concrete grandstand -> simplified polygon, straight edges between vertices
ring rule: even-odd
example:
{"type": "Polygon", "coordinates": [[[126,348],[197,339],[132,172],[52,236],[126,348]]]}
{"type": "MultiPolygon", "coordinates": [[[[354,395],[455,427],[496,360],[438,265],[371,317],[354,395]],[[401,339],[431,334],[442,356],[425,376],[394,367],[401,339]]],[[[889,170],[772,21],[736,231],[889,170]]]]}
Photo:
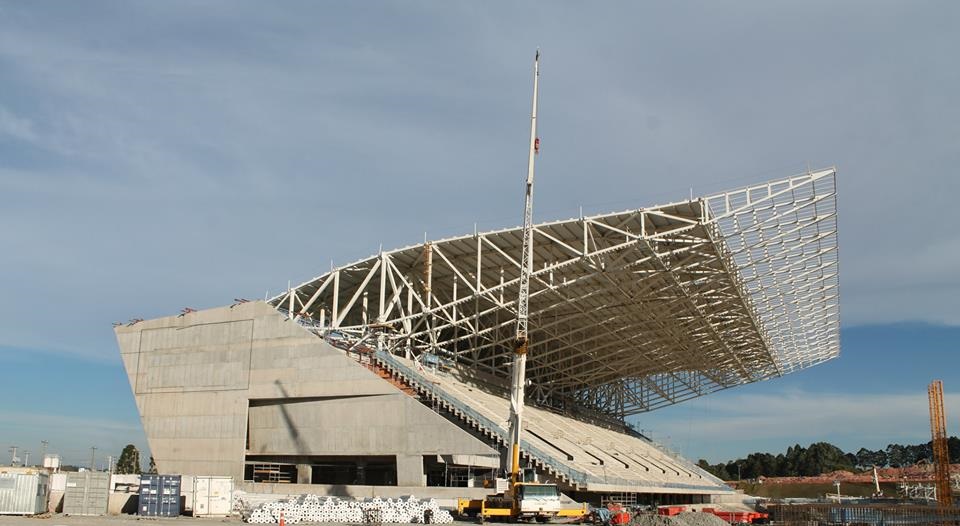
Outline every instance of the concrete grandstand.
{"type": "MultiPolygon", "coordinates": [[[[310,484],[313,492],[349,488],[451,488],[463,492],[500,473],[509,404],[505,381],[509,374],[521,246],[518,228],[430,242],[390,251],[332,270],[264,302],[248,302],[116,327],[117,338],[152,452],[161,471],[189,474],[230,475],[256,486],[310,484]]],[[[534,273],[530,286],[530,337],[526,423],[520,451],[532,477],[552,481],[584,501],[629,494],[645,502],[704,502],[730,491],[721,481],[633,430],[628,422],[644,412],[726,388],[779,376],[838,356],[839,350],[838,278],[835,170],[829,169],[679,203],[535,225],[534,273]]]]}

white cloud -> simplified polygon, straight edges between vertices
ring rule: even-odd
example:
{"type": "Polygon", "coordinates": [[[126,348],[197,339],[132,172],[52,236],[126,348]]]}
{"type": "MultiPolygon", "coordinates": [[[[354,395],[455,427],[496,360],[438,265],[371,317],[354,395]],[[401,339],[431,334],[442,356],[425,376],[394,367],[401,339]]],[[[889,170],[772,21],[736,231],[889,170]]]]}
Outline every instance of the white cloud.
{"type": "Polygon", "coordinates": [[[913,319],[960,324],[960,277],[951,270],[960,238],[949,216],[960,180],[952,176],[960,116],[953,100],[960,87],[952,62],[957,33],[935,23],[950,18],[889,7],[868,9],[812,3],[782,11],[750,6],[728,10],[705,4],[698,19],[675,7],[562,6],[530,16],[534,8],[521,5],[359,6],[268,8],[255,3],[166,3],[82,8],[52,16],[41,4],[6,7],[0,22],[0,135],[33,144],[41,154],[6,149],[0,179],[0,222],[17,227],[0,230],[0,264],[0,345],[68,349],[105,358],[116,354],[109,323],[225,303],[238,296],[255,297],[347,261],[420,240],[425,230],[434,237],[518,224],[517,187],[524,171],[530,52],[538,43],[544,47],[541,118],[544,145],[535,215],[540,220],[575,216],[579,205],[594,213],[684,198],[689,188],[709,193],[797,172],[806,165],[839,164],[842,320],[849,324],[913,319]],[[61,318],[53,329],[44,316],[61,318]],[[901,42],[889,34],[915,35],[901,42]]]}
{"type": "Polygon", "coordinates": [[[37,136],[34,129],[33,123],[28,119],[17,116],[7,108],[0,106],[0,138],[4,135],[28,142],[33,142],[37,140],[37,136]]]}

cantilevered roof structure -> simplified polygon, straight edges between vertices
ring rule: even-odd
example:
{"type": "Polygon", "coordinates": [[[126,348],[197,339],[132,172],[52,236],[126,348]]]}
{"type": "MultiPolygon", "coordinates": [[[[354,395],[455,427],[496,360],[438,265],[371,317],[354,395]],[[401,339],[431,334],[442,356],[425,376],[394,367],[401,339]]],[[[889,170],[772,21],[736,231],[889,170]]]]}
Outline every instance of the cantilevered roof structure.
{"type": "MultiPolygon", "coordinates": [[[[830,168],[728,192],[665,205],[538,224],[534,228],[534,271],[530,285],[530,350],[527,365],[529,403],[564,410],[589,411],[620,419],[734,386],[772,378],[834,358],[839,354],[838,259],[835,169],[830,168]]],[[[522,243],[520,227],[429,242],[379,254],[330,271],[269,300],[272,305],[317,333],[428,363],[445,363],[482,382],[495,384],[510,377],[522,243]]]]}

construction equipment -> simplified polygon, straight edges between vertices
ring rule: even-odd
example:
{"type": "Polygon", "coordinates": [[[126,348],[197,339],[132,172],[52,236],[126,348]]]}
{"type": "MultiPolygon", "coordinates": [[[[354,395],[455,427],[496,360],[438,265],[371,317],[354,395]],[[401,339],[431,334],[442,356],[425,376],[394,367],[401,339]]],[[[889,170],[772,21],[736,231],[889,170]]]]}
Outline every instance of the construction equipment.
{"type": "Polygon", "coordinates": [[[533,262],[533,217],[532,206],[535,160],[539,150],[539,139],[537,135],[537,118],[539,86],[539,49],[534,62],[534,81],[527,177],[525,187],[525,202],[523,228],[523,238],[517,309],[517,318],[511,380],[509,430],[509,441],[504,464],[510,468],[510,483],[506,492],[482,499],[458,499],[458,513],[462,516],[473,516],[483,520],[496,518],[514,521],[534,518],[539,521],[547,521],[556,517],[583,518],[587,515],[586,505],[565,509],[561,503],[559,488],[554,484],[543,484],[523,481],[520,465],[520,443],[524,402],[526,360],[529,347],[528,327],[529,293],[533,262]]]}
{"type": "Polygon", "coordinates": [[[880,487],[878,473],[876,465],[874,465],[873,468],[872,473],[875,490],[871,498],[879,499],[884,497],[883,492],[880,487]]]}
{"type": "Polygon", "coordinates": [[[592,524],[599,526],[613,526],[626,524],[630,522],[632,517],[631,513],[622,505],[618,503],[610,503],[599,508],[594,508],[590,515],[592,524]]]}
{"type": "Polygon", "coordinates": [[[935,477],[936,499],[941,506],[949,507],[953,505],[951,490],[949,467],[950,467],[946,428],[942,381],[936,379],[928,386],[928,394],[929,398],[933,456],[935,471],[935,477]]]}

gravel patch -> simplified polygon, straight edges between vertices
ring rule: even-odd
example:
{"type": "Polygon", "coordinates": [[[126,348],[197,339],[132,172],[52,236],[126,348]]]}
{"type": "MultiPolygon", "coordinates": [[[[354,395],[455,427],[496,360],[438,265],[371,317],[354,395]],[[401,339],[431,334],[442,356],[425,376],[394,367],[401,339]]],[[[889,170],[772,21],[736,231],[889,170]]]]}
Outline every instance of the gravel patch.
{"type": "Polygon", "coordinates": [[[678,526],[730,526],[727,522],[719,517],[711,513],[693,512],[682,512],[672,517],[678,526]]]}
{"type": "Polygon", "coordinates": [[[638,514],[633,517],[630,526],[679,526],[671,517],[652,514],[638,514]]]}

